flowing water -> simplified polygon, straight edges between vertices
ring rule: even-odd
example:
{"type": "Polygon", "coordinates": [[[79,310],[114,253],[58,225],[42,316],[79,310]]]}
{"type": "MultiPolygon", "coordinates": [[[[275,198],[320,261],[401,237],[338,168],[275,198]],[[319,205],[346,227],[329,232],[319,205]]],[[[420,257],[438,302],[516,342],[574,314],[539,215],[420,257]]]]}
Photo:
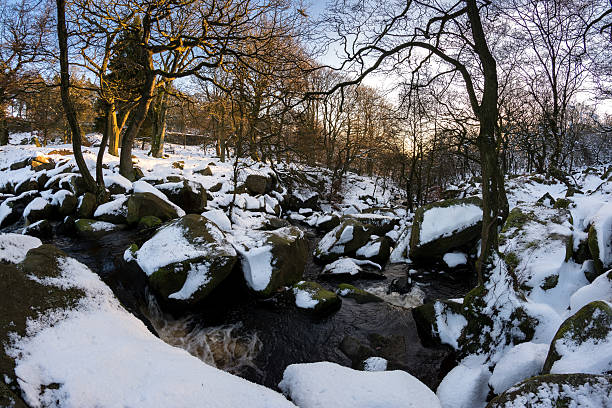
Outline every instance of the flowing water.
{"type": "MultiPolygon", "coordinates": [[[[342,306],[336,313],[323,318],[315,317],[296,308],[290,293],[283,293],[265,301],[251,296],[244,288],[236,289],[237,280],[227,283],[225,289],[219,288],[225,301],[217,305],[203,307],[201,311],[175,316],[162,312],[154,296],[149,293],[144,274],[131,269],[122,261],[124,250],[133,242],[140,244],[149,238],[141,232],[128,230],[110,234],[98,240],[63,237],[56,238],[53,243],[95,271],[113,290],[124,306],[147,324],[149,328],[168,344],[183,348],[206,363],[275,389],[287,365],[300,362],[331,361],[358,368],[368,353],[389,359],[389,369],[401,369],[409,372],[434,389],[452,364],[454,356],[448,346],[424,347],[419,339],[410,309],[429,299],[461,297],[470,289],[469,279],[441,270],[413,270],[406,264],[389,264],[383,271],[387,279],[380,281],[358,280],[350,283],[372,292],[386,301],[381,303],[358,304],[351,299],[343,299],[342,306]],[[404,286],[395,287],[393,281],[403,279],[404,286]]],[[[332,282],[318,280],[321,267],[308,260],[304,279],[316,280],[331,291],[336,287],[332,282]]],[[[314,246],[319,238],[311,234],[310,245],[314,246]]]]}

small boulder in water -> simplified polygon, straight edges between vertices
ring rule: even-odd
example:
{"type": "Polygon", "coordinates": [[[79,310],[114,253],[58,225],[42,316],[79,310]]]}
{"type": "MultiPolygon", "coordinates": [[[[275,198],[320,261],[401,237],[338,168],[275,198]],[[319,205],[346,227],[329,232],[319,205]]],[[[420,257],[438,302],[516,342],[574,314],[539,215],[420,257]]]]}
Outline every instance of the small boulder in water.
{"type": "Polygon", "coordinates": [[[336,293],[326,290],[319,283],[302,281],[293,286],[293,293],[295,297],[295,305],[302,310],[311,311],[319,315],[327,315],[339,309],[341,305],[341,300],[336,293]]]}

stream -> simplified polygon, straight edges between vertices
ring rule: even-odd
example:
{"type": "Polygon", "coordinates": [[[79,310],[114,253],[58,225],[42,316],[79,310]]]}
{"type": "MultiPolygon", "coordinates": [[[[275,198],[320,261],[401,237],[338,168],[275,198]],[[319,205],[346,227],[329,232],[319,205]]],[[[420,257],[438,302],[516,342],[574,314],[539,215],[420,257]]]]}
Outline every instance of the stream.
{"type": "MultiPolygon", "coordinates": [[[[461,297],[469,291],[471,284],[465,273],[449,272],[442,270],[415,270],[405,264],[389,264],[383,270],[386,280],[357,280],[350,283],[360,288],[368,290],[382,298],[386,302],[359,304],[352,299],[343,298],[341,308],[333,314],[323,318],[313,316],[295,307],[290,291],[285,291],[267,300],[258,299],[251,295],[240,281],[237,270],[216,289],[218,295],[196,312],[175,316],[161,310],[154,295],[149,293],[144,274],[130,269],[123,260],[123,252],[133,242],[140,244],[150,237],[141,231],[127,230],[111,233],[97,240],[60,236],[55,237],[52,243],[96,272],[112,289],[125,308],[137,316],[155,333],[168,344],[183,348],[206,363],[260,384],[276,389],[286,366],[293,363],[328,361],[358,368],[364,359],[374,355],[387,358],[388,368],[405,370],[435,390],[443,377],[455,364],[453,351],[448,346],[424,347],[420,341],[410,308],[432,299],[461,297]],[[405,279],[409,276],[413,284],[401,293],[389,291],[389,287],[395,279],[405,279]]],[[[304,275],[304,279],[316,281],[333,291],[338,283],[318,279],[322,268],[309,258],[304,275]]],[[[320,236],[307,230],[311,252],[320,236]]]]}

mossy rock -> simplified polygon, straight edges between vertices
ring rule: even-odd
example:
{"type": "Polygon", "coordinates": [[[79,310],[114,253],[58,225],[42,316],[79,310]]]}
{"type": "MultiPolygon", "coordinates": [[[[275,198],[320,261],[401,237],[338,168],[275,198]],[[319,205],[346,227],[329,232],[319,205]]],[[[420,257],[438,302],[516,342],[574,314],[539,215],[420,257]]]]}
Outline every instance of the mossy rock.
{"type": "Polygon", "coordinates": [[[492,341],[490,334],[490,328],[494,326],[491,317],[480,312],[486,308],[486,304],[484,298],[488,291],[482,286],[478,286],[466,294],[463,301],[463,314],[468,323],[464,329],[458,340],[458,344],[460,348],[464,353],[473,354],[488,348],[492,341]]]}
{"type": "Polygon", "coordinates": [[[7,385],[0,381],[0,408],[27,408],[27,406],[20,397],[17,396],[7,385]]]}
{"type": "Polygon", "coordinates": [[[537,219],[533,213],[523,213],[519,207],[514,207],[510,212],[502,228],[501,232],[506,233],[513,229],[521,230],[528,222],[534,221],[537,219]]]}
{"type": "MultiPolygon", "coordinates": [[[[263,246],[268,246],[271,255],[269,268],[270,272],[270,277],[265,287],[260,287],[261,282],[255,283],[253,274],[257,274],[260,270],[254,269],[259,267],[259,258],[252,266],[248,251],[239,251],[241,258],[241,262],[244,276],[248,287],[255,292],[258,296],[267,297],[272,295],[283,287],[290,286],[302,280],[302,278],[308,256],[308,242],[303,232],[298,227],[288,226],[273,231],[263,232],[263,246]]],[[[259,248],[249,248],[256,251],[259,248]]]]}
{"type": "Polygon", "coordinates": [[[341,307],[341,298],[335,293],[325,289],[319,284],[315,282],[301,281],[293,286],[293,292],[296,297],[296,305],[303,310],[310,311],[318,315],[327,315],[336,311],[341,307]],[[302,307],[299,303],[299,292],[305,292],[313,302],[315,304],[310,307],[302,307]]]}
{"type": "Polygon", "coordinates": [[[520,264],[520,260],[515,252],[508,252],[504,254],[503,253],[503,258],[509,271],[512,273],[516,272],[516,270],[520,264]]]}
{"type": "Polygon", "coordinates": [[[612,387],[612,375],[607,375],[579,374],[552,374],[536,376],[523,381],[507,390],[489,402],[487,408],[521,407],[538,408],[568,408],[577,406],[592,407],[606,407],[611,403],[612,387]],[[576,405],[576,395],[581,395],[580,405],[576,405]],[[586,394],[584,390],[592,391],[586,394]]]}
{"type": "Polygon", "coordinates": [[[249,174],[246,178],[245,182],[245,186],[249,193],[255,195],[265,194],[270,192],[274,189],[275,183],[275,179],[271,176],[259,174],[249,174]]]}
{"type": "Polygon", "coordinates": [[[25,227],[22,233],[25,235],[33,236],[44,240],[52,238],[53,232],[51,224],[46,220],[41,220],[36,222],[25,227]]]}
{"type": "Polygon", "coordinates": [[[45,203],[43,207],[34,209],[29,209],[29,213],[26,215],[24,211],[24,216],[26,224],[27,225],[31,224],[37,221],[49,218],[53,215],[54,209],[52,205],[47,201],[41,197],[36,197],[38,198],[33,199],[38,202],[42,202],[45,203]]]}
{"type": "MultiPolygon", "coordinates": [[[[160,242],[156,241],[166,229],[173,228],[179,229],[182,236],[194,249],[195,256],[187,259],[162,266],[151,272],[148,278],[152,288],[166,300],[188,305],[195,305],[203,300],[231,273],[238,258],[234,248],[228,243],[222,231],[211,221],[199,215],[189,214],[165,225],[148,241],[141,246],[143,251],[149,241],[160,242]],[[181,290],[185,284],[190,271],[199,274],[206,274],[201,283],[187,295],[173,295],[181,290]]],[[[157,248],[157,243],[152,245],[157,248]]],[[[152,253],[147,253],[149,257],[152,253]]]]}
{"type": "Polygon", "coordinates": [[[63,200],[58,207],[58,213],[63,217],[74,214],[78,204],[78,200],[74,194],[70,193],[65,196],[63,200]]]}
{"type": "Polygon", "coordinates": [[[421,227],[426,212],[434,208],[446,208],[463,205],[474,205],[482,208],[482,200],[477,197],[469,197],[461,199],[452,199],[435,202],[418,208],[415,213],[410,238],[410,249],[409,256],[414,261],[429,262],[441,259],[443,255],[454,250],[465,249],[471,249],[480,237],[482,222],[480,221],[470,226],[454,231],[448,236],[439,237],[428,242],[420,243],[421,227]]]}
{"type": "Polygon", "coordinates": [[[572,201],[565,198],[558,198],[554,203],[553,208],[556,209],[568,209],[572,201]]]}
{"type": "MultiPolygon", "coordinates": [[[[543,374],[549,374],[555,363],[563,357],[557,351],[557,341],[567,341],[578,346],[586,342],[595,342],[602,341],[605,343],[606,338],[612,330],[612,309],[606,302],[600,301],[593,301],[583,307],[577,312],[562,323],[553,339],[544,365],[542,371],[543,374]]],[[[597,347],[595,344],[594,348],[593,352],[597,354],[597,347]]],[[[612,369],[612,360],[608,364],[611,371],[612,369]]]]}
{"type": "Polygon", "coordinates": [[[80,197],[79,202],[77,208],[77,217],[82,218],[92,218],[96,208],[96,196],[92,193],[87,192],[80,197]]]}
{"type": "Polygon", "coordinates": [[[594,225],[591,225],[588,231],[588,237],[587,241],[589,250],[594,263],[596,274],[595,276],[587,276],[587,279],[592,282],[597,276],[601,275],[604,271],[604,266],[599,253],[599,246],[598,242],[597,231],[594,225]]]}
{"type": "Polygon", "coordinates": [[[343,218],[348,219],[354,219],[358,221],[367,227],[370,233],[374,235],[382,236],[394,229],[395,226],[399,225],[399,218],[397,217],[385,216],[377,214],[366,213],[362,214],[357,214],[347,215],[343,218]]]}
{"type": "Polygon", "coordinates": [[[130,196],[128,200],[128,209],[127,222],[130,224],[136,224],[142,218],[146,216],[155,216],[163,221],[167,221],[179,217],[176,208],[161,198],[150,192],[145,192],[143,193],[136,193],[130,196]]]}
{"type": "Polygon", "coordinates": [[[336,293],[342,297],[351,298],[355,300],[358,304],[373,303],[383,302],[383,299],[373,294],[362,289],[356,287],[352,285],[343,283],[338,286],[336,293]]]}
{"type": "Polygon", "coordinates": [[[557,286],[559,279],[559,275],[555,274],[546,277],[540,286],[541,289],[545,291],[555,288],[557,286]]]}
{"type": "Polygon", "coordinates": [[[14,191],[15,195],[19,195],[25,192],[30,191],[38,191],[39,187],[38,183],[33,179],[29,179],[23,181],[15,186],[15,190],[14,191]]]}
{"type": "MultiPolygon", "coordinates": [[[[2,313],[0,313],[0,345],[3,351],[11,344],[15,336],[25,336],[28,321],[34,321],[53,311],[74,309],[78,304],[79,300],[86,294],[80,289],[68,287],[47,286],[44,282],[49,278],[57,278],[61,277],[60,260],[67,255],[52,245],[43,245],[28,251],[25,260],[18,265],[8,264],[0,264],[0,299],[2,299],[2,313]]],[[[16,383],[14,358],[3,352],[0,356],[0,372],[4,375],[3,380],[11,384],[16,383]]]]}
{"type": "Polygon", "coordinates": [[[315,261],[322,263],[329,263],[334,261],[343,256],[353,256],[355,252],[369,241],[371,235],[366,226],[354,219],[345,219],[342,223],[325,235],[321,240],[315,249],[314,254],[315,261]],[[352,228],[352,233],[351,237],[348,241],[341,243],[342,238],[348,228],[352,228]]]}
{"type": "Polygon", "coordinates": [[[326,218],[323,221],[319,222],[317,220],[316,228],[321,231],[325,232],[329,232],[330,231],[339,225],[340,225],[341,221],[340,217],[334,214],[330,214],[329,216],[322,216],[326,218]]]}
{"type": "Polygon", "coordinates": [[[139,220],[138,224],[138,228],[145,229],[149,229],[156,228],[162,224],[162,220],[157,217],[153,216],[144,216],[139,220]]]}
{"type": "Polygon", "coordinates": [[[102,221],[91,219],[79,219],[75,221],[74,226],[77,234],[84,238],[96,239],[108,234],[116,231],[122,228],[120,226],[102,221]]]}

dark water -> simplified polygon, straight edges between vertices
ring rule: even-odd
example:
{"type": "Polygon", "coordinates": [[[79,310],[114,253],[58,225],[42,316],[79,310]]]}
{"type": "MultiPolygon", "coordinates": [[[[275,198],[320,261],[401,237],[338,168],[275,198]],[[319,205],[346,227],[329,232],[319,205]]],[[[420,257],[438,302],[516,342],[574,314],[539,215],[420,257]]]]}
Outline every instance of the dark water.
{"type": "MultiPolygon", "coordinates": [[[[157,335],[170,344],[184,348],[204,361],[258,383],[275,388],[280,381],[285,367],[291,363],[330,361],[357,368],[364,359],[371,356],[385,357],[389,362],[388,369],[402,369],[414,375],[434,390],[448,370],[453,366],[453,354],[447,346],[427,348],[421,344],[410,309],[386,302],[380,303],[358,304],[353,299],[343,299],[341,308],[331,316],[319,318],[295,308],[291,294],[285,293],[268,300],[255,299],[239,283],[238,271],[219,290],[219,301],[202,306],[202,310],[181,315],[165,313],[160,310],[153,296],[148,293],[143,273],[130,269],[123,261],[123,252],[133,241],[141,245],[151,234],[126,229],[95,240],[65,237],[58,237],[53,240],[54,244],[95,271],[112,289],[124,306],[147,324],[157,335]]],[[[412,306],[420,304],[425,299],[461,297],[470,289],[469,279],[455,272],[448,273],[440,270],[418,270],[410,274],[413,286],[406,294],[387,293],[390,283],[395,279],[407,276],[412,267],[402,264],[392,264],[382,270],[388,279],[375,281],[361,280],[350,282],[356,286],[371,290],[390,302],[412,306]]],[[[322,268],[309,259],[304,279],[315,280],[333,291],[338,282],[321,281],[317,278],[322,268]]],[[[310,246],[314,246],[318,238],[311,233],[310,246]]]]}

